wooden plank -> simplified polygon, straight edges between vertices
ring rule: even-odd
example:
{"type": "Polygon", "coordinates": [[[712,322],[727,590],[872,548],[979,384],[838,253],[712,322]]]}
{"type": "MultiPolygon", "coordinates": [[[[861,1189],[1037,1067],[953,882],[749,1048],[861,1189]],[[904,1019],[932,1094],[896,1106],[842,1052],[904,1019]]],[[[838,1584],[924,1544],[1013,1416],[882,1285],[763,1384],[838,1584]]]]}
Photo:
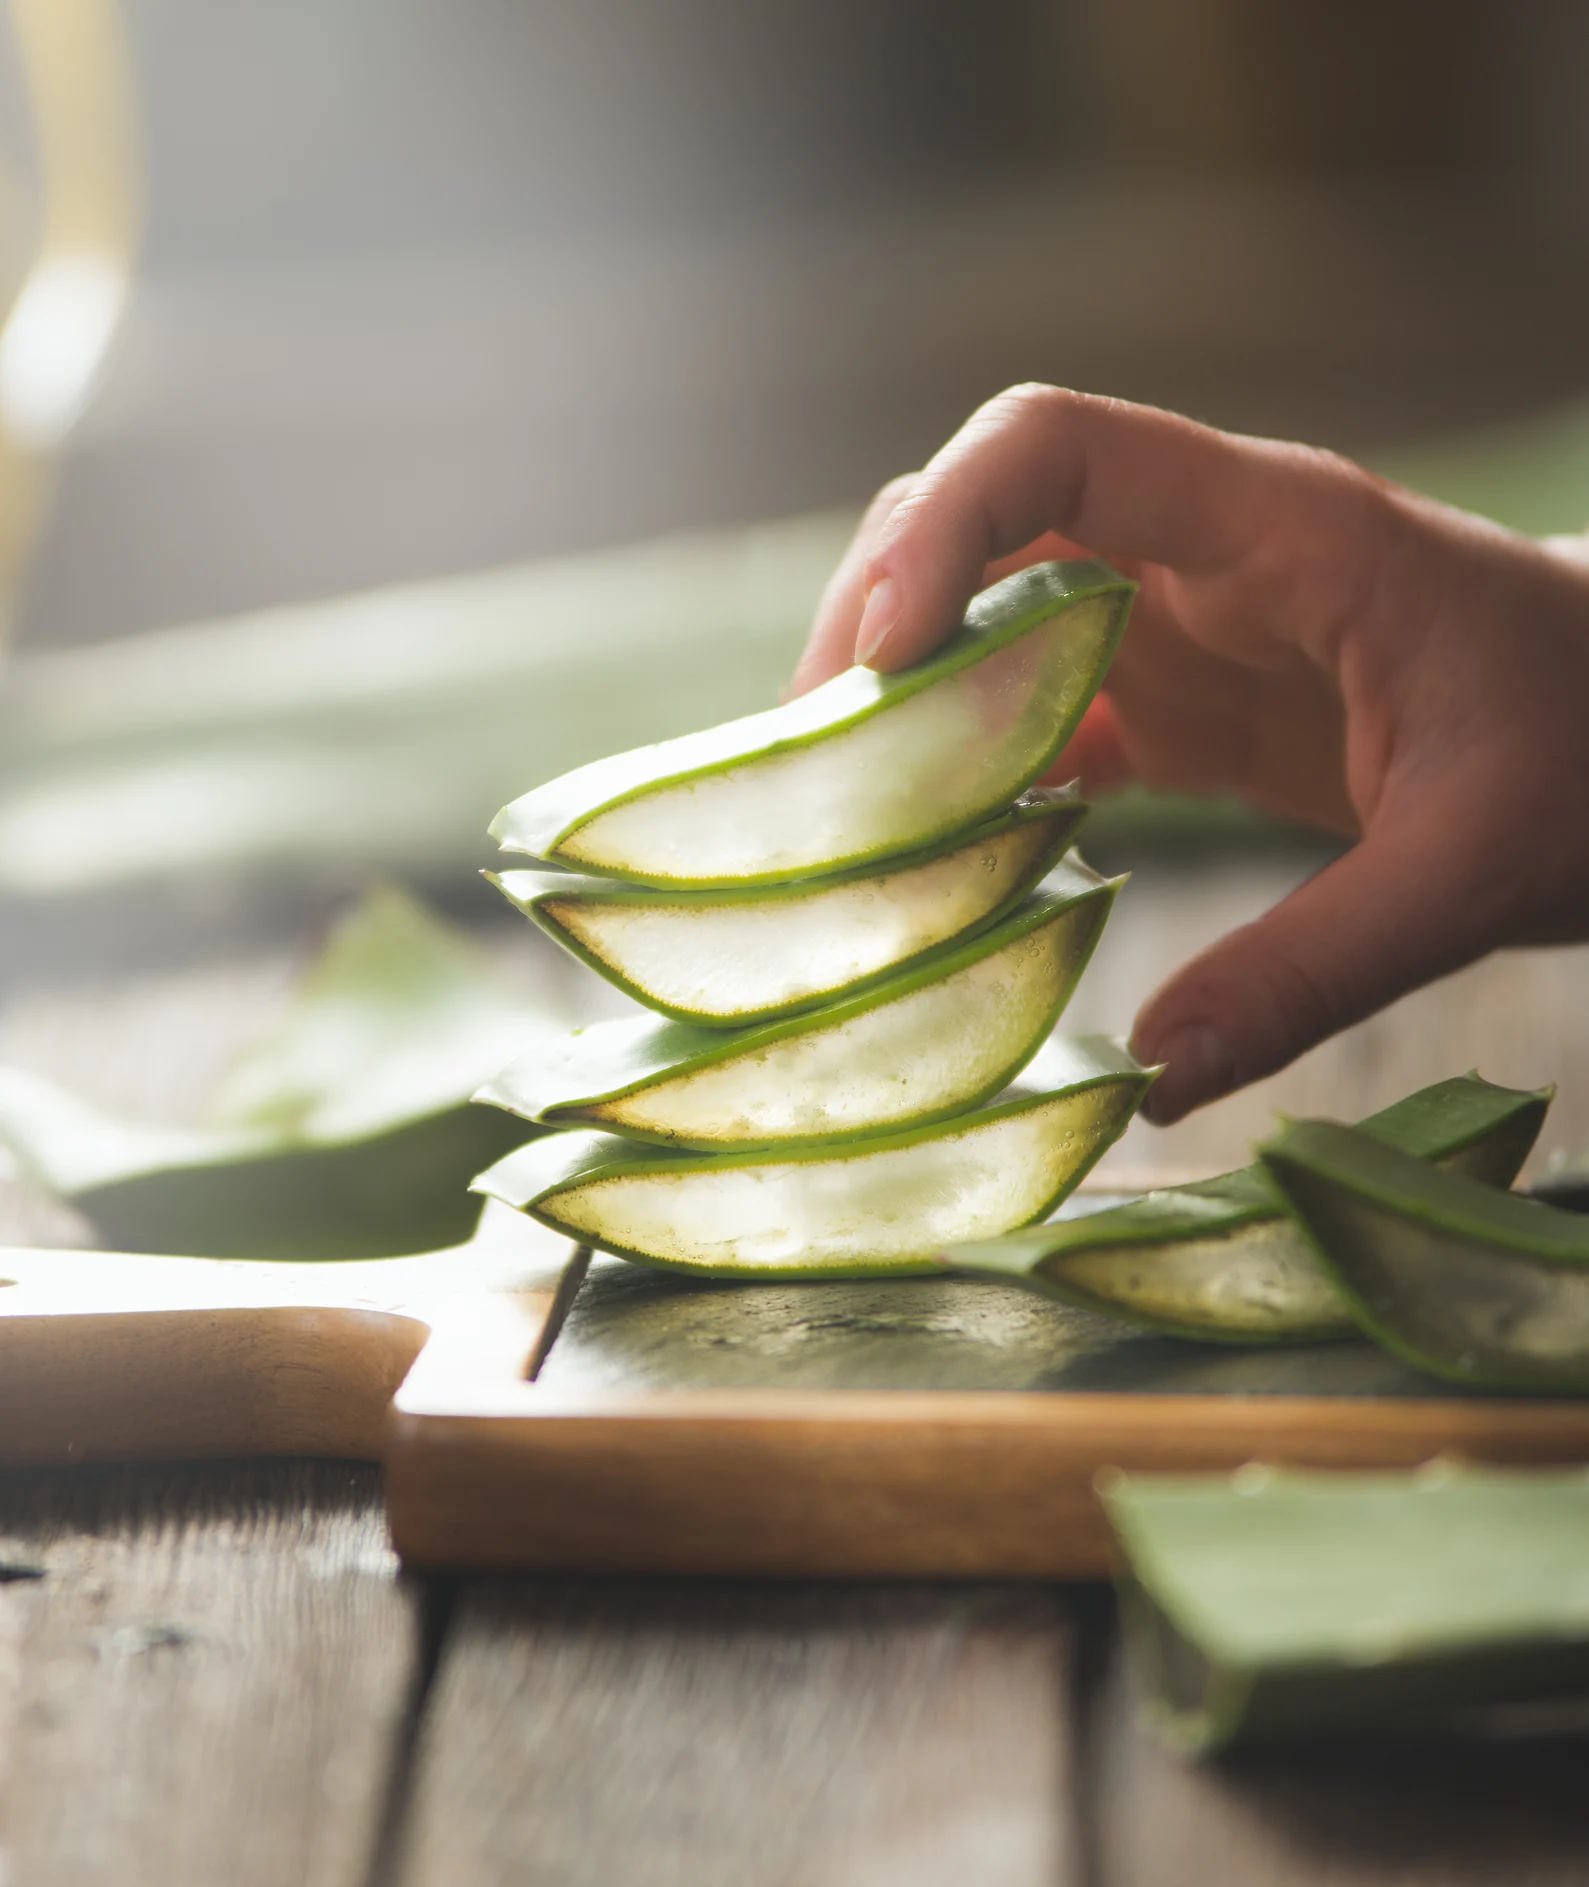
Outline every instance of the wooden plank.
{"type": "Polygon", "coordinates": [[[1097,1577],[1109,1569],[1109,1537],[1092,1485],[1100,1468],[1219,1470],[1256,1458],[1320,1467],[1413,1466],[1449,1449],[1487,1460],[1589,1461],[1589,1403],[1459,1398],[1365,1343],[1274,1351],[1198,1346],[1146,1335],[995,1282],[946,1278],[760,1285],[673,1278],[607,1258],[594,1261],[533,1383],[515,1366],[493,1367],[475,1323],[439,1327],[393,1404],[387,1455],[388,1517],[399,1549],[412,1564],[594,1572],[977,1578],[1097,1577]]]}
{"type": "MultiPolygon", "coordinates": [[[[1562,1719],[1579,1733],[1559,1740],[1510,1739],[1445,1746],[1427,1741],[1264,1752],[1196,1765],[1166,1753],[1135,1720],[1134,1704],[1118,1657],[1105,1680],[1089,1730],[1090,1814],[1097,1887],[1186,1887],[1186,1883],[1219,1883],[1221,1887],[1474,1887],[1526,1882],[1528,1887],[1579,1887],[1589,1851],[1589,1809],[1584,1790],[1584,1719],[1562,1719]]],[[[1552,1720],[1543,1710],[1534,1727],[1552,1720]]]]}
{"type": "Polygon", "coordinates": [[[1070,1887],[1081,1880],[1070,1813],[1072,1756],[1064,1716],[1071,1634],[1060,1600],[1037,1589],[688,1586],[487,1581],[469,1587],[453,1624],[422,1739],[400,1879],[404,1887],[503,1887],[532,1878],[543,1887],[956,1887],[1070,1887]]]}
{"type": "Polygon", "coordinates": [[[384,1535],[375,1471],[341,1464],[281,1462],[178,1468],[118,1468],[0,1476],[0,1561],[43,1567],[43,1578],[0,1582],[0,1874],[7,1882],[89,1887],[114,1879],[131,1887],[363,1887],[418,1665],[417,1594],[399,1581],[384,1535]]]}

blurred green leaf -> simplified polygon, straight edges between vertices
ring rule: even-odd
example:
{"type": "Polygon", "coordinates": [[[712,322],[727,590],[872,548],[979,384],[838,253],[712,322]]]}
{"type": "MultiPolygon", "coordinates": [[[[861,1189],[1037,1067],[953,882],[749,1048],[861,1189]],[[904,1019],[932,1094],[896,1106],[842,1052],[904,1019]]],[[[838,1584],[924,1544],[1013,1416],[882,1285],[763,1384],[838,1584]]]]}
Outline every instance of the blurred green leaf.
{"type": "Polygon", "coordinates": [[[512,1116],[468,1103],[475,1088],[526,1047],[544,1019],[527,999],[500,984],[470,942],[392,888],[374,890],[343,919],[302,979],[289,1012],[233,1065],[212,1101],[209,1126],[173,1130],[113,1120],[48,1081],[18,1069],[0,1069],[0,1137],[26,1176],[83,1212],[106,1242],[123,1249],[258,1258],[363,1257],[439,1249],[468,1239],[480,1208],[467,1189],[472,1175],[538,1131],[512,1116]]]}
{"type": "Polygon", "coordinates": [[[1589,525],[1589,406],[1572,405],[1545,415],[1439,440],[1375,459],[1376,470],[1416,490],[1533,536],[1583,532],[1589,525]]]}

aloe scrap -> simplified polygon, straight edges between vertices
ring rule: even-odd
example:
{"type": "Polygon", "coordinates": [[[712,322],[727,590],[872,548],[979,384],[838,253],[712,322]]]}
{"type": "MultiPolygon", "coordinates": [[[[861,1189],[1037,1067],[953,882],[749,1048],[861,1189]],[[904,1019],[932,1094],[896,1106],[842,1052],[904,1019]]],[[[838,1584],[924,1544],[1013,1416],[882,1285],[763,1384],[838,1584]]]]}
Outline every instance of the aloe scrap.
{"type": "Polygon", "coordinates": [[[1481,1731],[1589,1687],[1589,1610],[1583,1574],[1589,1541],[1589,1474],[1581,1469],[1494,1472],[1437,1461],[1414,1473],[1287,1473],[1251,1463],[1228,1476],[1108,1475],[1099,1488],[1125,1560],[1120,1589],[1128,1657],[1151,1723],[1173,1748],[1200,1755],[1242,1741],[1352,1733],[1481,1731]]]}
{"type": "Polygon", "coordinates": [[[1091,954],[1116,888],[1077,862],[1057,868],[1033,897],[993,928],[860,994],[779,1022],[732,1032],[649,1018],[599,1023],[534,1051],[483,1088],[479,1097],[547,1126],[593,1126],[645,1140],[700,1149],[797,1145],[929,1123],[980,1104],[1019,1073],[1047,1037],[1091,954]]]}
{"type": "Polygon", "coordinates": [[[1452,1173],[1440,1171],[1359,1131],[1329,1121],[1299,1121],[1260,1150],[1265,1169],[1364,1334],[1435,1377],[1470,1386],[1544,1393],[1589,1392],[1589,1218],[1452,1173]]]}
{"type": "Polygon", "coordinates": [[[856,666],[780,708],[584,766],[517,799],[499,813],[490,830],[505,850],[525,852],[559,865],[661,886],[698,887],[778,883],[905,854],[975,824],[1004,807],[1042,775],[1065,745],[1103,676],[1124,626],[1134,586],[1101,562],[1035,565],[986,590],[971,604],[962,627],[934,656],[891,676],[856,666]]]}
{"type": "Polygon", "coordinates": [[[762,888],[672,892],[561,871],[513,871],[488,875],[508,900],[572,954],[640,1003],[678,1021],[730,1028],[781,1018],[860,990],[992,925],[1014,908],[1060,860],[1089,809],[1072,791],[1025,794],[1008,812],[961,833],[951,834],[886,867],[868,865],[814,879],[762,888]]]}
{"type": "MultiPolygon", "coordinates": [[[[946,1251],[943,1260],[957,1270],[993,1275],[1145,1327],[1206,1341],[1292,1344],[1348,1336],[1357,1330],[1353,1315],[1288,1211],[1286,1200],[1261,1164],[1207,1180],[1154,1192],[1097,1213],[946,1251]]],[[[1501,1088],[1470,1073],[1421,1090],[1360,1122],[1359,1132],[1431,1165],[1499,1188],[1510,1184],[1533,1146],[1549,1104],[1550,1092],[1501,1088]]]]}
{"type": "Polygon", "coordinates": [[[379,888],[345,916],[301,979],[287,1014],[224,1075],[202,1127],[164,1128],[117,1120],[41,1077],[20,1069],[0,1069],[0,1139],[27,1179],[83,1213],[106,1243],[119,1249],[228,1257],[288,1258],[388,1256],[442,1248],[468,1239],[480,1211],[465,1189],[473,1172],[538,1131],[521,1120],[468,1105],[472,1088],[539,1024],[533,1009],[518,993],[499,984],[474,946],[393,888],[379,888]]]}
{"type": "Polygon", "coordinates": [[[991,1234],[1052,1211],[1126,1127],[1153,1077],[1112,1041],[1082,1038],[1044,1051],[1040,1080],[1013,1084],[991,1103],[937,1124],[825,1146],[709,1155],[674,1152],[593,1131],[555,1133],[509,1155],[476,1179],[474,1186],[580,1241],[625,1258],[714,1276],[865,1277],[933,1270],[932,1253],[949,1238],[991,1234]]]}

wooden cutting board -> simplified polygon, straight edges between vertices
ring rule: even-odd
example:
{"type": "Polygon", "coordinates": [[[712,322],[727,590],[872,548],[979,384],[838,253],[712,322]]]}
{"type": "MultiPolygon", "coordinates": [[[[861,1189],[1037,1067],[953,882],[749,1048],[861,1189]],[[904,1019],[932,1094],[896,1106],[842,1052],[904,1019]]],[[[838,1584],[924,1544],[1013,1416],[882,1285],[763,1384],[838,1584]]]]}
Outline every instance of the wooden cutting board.
{"type": "Polygon", "coordinates": [[[272,1453],[384,1458],[392,1539],[411,1563],[634,1573],[1078,1577],[1108,1569],[1108,1535],[1092,1487],[1100,1468],[1225,1469],[1255,1459],[1324,1467],[1409,1466],[1446,1451],[1499,1462],[1589,1462],[1589,1401],[1528,1401],[1444,1392],[1364,1343],[1275,1351],[1212,1348],[1142,1335],[993,1282],[942,1278],[865,1283],[739,1285],[678,1278],[578,1252],[518,1215],[492,1208],[472,1245],[413,1258],[315,1265],[26,1250],[0,1254],[0,1466],[272,1453]]]}

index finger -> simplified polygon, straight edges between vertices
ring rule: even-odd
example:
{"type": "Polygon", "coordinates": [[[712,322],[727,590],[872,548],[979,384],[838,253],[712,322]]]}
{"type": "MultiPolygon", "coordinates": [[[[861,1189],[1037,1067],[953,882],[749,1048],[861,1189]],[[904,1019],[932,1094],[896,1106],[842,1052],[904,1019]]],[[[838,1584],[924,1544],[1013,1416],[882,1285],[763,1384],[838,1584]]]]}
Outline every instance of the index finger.
{"type": "Polygon", "coordinates": [[[889,671],[922,659],[953,630],[988,566],[1048,531],[1057,531],[1102,556],[1159,563],[1191,577],[1225,573],[1259,551],[1306,544],[1310,562],[1352,527],[1371,479],[1357,467],[1311,448],[1227,434],[1161,410],[1050,387],[1013,388],[982,407],[920,473],[876,527],[869,553],[848,581],[858,600],[856,659],[889,671]]]}

